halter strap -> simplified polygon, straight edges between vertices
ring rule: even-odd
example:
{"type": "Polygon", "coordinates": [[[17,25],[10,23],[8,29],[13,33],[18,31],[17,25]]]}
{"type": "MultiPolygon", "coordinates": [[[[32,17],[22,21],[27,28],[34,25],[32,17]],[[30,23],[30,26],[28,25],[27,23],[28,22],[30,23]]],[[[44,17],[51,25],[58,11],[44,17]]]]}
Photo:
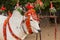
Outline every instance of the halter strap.
{"type": "Polygon", "coordinates": [[[20,38],[15,35],[10,27],[9,20],[11,16],[7,16],[9,17],[4,21],[3,28],[3,32],[4,40],[7,40],[7,32],[6,34],[7,30],[6,32],[7,23],[8,25],[8,27],[10,32],[12,36],[18,40],[18,39],[21,40],[21,38],[20,38]]]}

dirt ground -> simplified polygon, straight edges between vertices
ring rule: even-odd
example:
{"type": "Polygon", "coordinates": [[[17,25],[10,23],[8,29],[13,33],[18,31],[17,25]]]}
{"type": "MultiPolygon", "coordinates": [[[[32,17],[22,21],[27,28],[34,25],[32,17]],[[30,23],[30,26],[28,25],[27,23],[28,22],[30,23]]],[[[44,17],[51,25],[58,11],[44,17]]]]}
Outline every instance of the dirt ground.
{"type": "MultiPolygon", "coordinates": [[[[53,22],[53,24],[49,22],[50,21],[46,19],[46,20],[41,19],[43,20],[40,22],[41,34],[41,40],[55,40],[55,26],[56,26],[53,22]]],[[[56,35],[56,40],[60,40],[60,24],[57,24],[57,28],[56,35]]],[[[35,34],[28,35],[25,40],[36,40],[36,34],[34,33],[35,34]]],[[[40,40],[39,34],[37,40],[40,40]]]]}

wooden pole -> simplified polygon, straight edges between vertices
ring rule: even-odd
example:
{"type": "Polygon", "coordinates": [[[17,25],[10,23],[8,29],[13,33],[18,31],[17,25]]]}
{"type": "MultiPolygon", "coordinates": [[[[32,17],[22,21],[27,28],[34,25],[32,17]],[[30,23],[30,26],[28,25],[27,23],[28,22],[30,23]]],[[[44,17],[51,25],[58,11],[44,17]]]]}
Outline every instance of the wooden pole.
{"type": "Polygon", "coordinates": [[[55,40],[57,39],[57,17],[55,17],[55,40]]]}
{"type": "Polygon", "coordinates": [[[38,34],[36,32],[36,40],[38,39],[38,34]]]}
{"type": "Polygon", "coordinates": [[[41,32],[39,33],[40,37],[40,40],[42,40],[41,37],[41,32]]]}

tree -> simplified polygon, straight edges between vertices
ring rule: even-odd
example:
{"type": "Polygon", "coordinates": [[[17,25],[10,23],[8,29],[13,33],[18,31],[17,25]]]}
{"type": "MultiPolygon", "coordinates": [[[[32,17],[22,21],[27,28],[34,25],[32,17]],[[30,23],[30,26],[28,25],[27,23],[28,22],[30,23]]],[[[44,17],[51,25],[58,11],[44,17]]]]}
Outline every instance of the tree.
{"type": "MultiPolygon", "coordinates": [[[[50,7],[50,1],[52,1],[54,6],[57,10],[60,10],[60,0],[41,0],[44,4],[45,9],[43,10],[47,11],[48,11],[48,10],[50,7]]],[[[7,9],[8,10],[13,10],[15,5],[17,2],[17,0],[0,0],[0,7],[1,7],[3,3],[7,9]]],[[[25,4],[28,2],[35,2],[37,0],[19,0],[20,4],[24,5],[25,4]]]]}

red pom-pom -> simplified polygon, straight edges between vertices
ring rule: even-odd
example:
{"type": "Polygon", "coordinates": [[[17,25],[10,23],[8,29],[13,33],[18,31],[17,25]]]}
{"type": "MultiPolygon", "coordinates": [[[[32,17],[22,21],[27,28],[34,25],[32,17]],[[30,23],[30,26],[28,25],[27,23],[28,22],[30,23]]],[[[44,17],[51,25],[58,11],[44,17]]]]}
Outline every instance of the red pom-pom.
{"type": "Polygon", "coordinates": [[[34,8],[34,6],[30,4],[27,4],[26,8],[29,9],[34,8]]]}
{"type": "Polygon", "coordinates": [[[3,6],[2,5],[1,10],[5,10],[7,9],[3,6]]]}

